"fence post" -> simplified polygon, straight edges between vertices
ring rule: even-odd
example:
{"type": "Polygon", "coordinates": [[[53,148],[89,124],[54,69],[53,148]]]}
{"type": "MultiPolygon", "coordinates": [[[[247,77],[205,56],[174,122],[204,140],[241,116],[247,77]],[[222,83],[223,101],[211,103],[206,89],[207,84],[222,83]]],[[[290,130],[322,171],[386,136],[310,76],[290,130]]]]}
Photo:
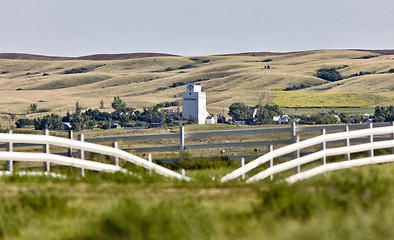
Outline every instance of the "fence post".
{"type": "MultiPolygon", "coordinates": [[[[50,161],[47,161],[43,163],[44,171],[46,172],[50,172],[50,161]]],[[[43,147],[43,152],[49,154],[50,152],[49,145],[47,142],[43,147]]],[[[49,136],[49,131],[48,129],[44,129],[43,131],[43,135],[48,136],[49,136]]]]}
{"type": "MultiPolygon", "coordinates": [[[[369,152],[369,157],[374,157],[374,149],[372,148],[369,152]]],[[[370,137],[370,143],[373,143],[374,141],[373,134],[371,134],[370,137]]],[[[372,122],[368,123],[371,125],[369,126],[372,130],[373,126],[373,123],[372,122]]]]}
{"type": "MultiPolygon", "coordinates": [[[[272,156],[268,162],[267,161],[267,166],[268,168],[273,167],[273,159],[272,156]]],[[[268,153],[273,151],[273,145],[271,144],[267,147],[267,151],[268,153]]],[[[273,179],[273,175],[271,173],[270,178],[271,181],[273,179]]]]}
{"type": "MultiPolygon", "coordinates": [[[[245,164],[245,158],[243,157],[239,160],[238,165],[239,169],[240,168],[244,166],[245,164]]],[[[242,174],[241,179],[244,180],[245,178],[245,174],[242,174]]]]}
{"type": "MultiPolygon", "coordinates": [[[[299,148],[296,152],[296,158],[299,159],[300,157],[300,150],[299,148]]],[[[300,165],[298,165],[295,169],[295,173],[299,173],[300,171],[300,165]]],[[[296,136],[296,141],[297,143],[300,142],[300,137],[298,136],[296,136]]]]}
{"type": "Polygon", "coordinates": [[[183,162],[184,146],[184,127],[182,126],[180,126],[180,143],[179,148],[180,146],[179,152],[180,156],[178,157],[180,157],[179,162],[181,163],[183,162]]]}
{"type": "MultiPolygon", "coordinates": [[[[10,161],[6,161],[6,171],[8,171],[12,172],[13,170],[13,160],[8,160],[10,161]]],[[[6,151],[13,152],[13,142],[11,141],[10,140],[7,144],[6,151]]],[[[12,134],[12,130],[10,129],[8,130],[7,131],[8,134],[12,134]]]]}
{"type": "MultiPolygon", "coordinates": [[[[78,158],[82,160],[84,160],[84,150],[80,149],[78,152],[78,156],[79,154],[78,158]]],[[[78,140],[81,140],[79,141],[84,142],[84,134],[82,133],[78,136],[78,140]]],[[[84,168],[80,168],[79,170],[82,177],[86,176],[85,175],[85,173],[84,168]]]]}
{"type": "MultiPolygon", "coordinates": [[[[152,162],[152,158],[151,153],[148,153],[148,160],[151,164],[152,162]]],[[[150,175],[152,172],[152,171],[150,168],[149,171],[150,175]]]]}
{"type": "MultiPolygon", "coordinates": [[[[351,156],[349,151],[345,156],[345,159],[349,161],[350,159],[351,161],[351,156]]],[[[346,147],[350,147],[350,140],[348,136],[346,139],[346,147]]],[[[345,127],[345,131],[348,132],[349,132],[349,127],[348,123],[345,127]]]]}
{"type": "MultiPolygon", "coordinates": [[[[117,166],[119,166],[119,159],[120,158],[116,157],[114,159],[114,164],[117,166]]],[[[113,148],[119,149],[118,148],[118,141],[114,141],[116,142],[113,142],[113,148]]]]}
{"type": "MultiPolygon", "coordinates": [[[[321,145],[321,149],[322,151],[326,150],[326,141],[324,140],[321,145]]],[[[326,164],[326,156],[324,155],[321,161],[321,164],[324,165],[326,164]]],[[[323,135],[323,137],[326,133],[326,129],[324,128],[322,129],[321,130],[321,135],[323,135]]]]}
{"type": "MultiPolygon", "coordinates": [[[[293,121],[291,123],[291,140],[292,144],[293,144],[297,142],[297,134],[296,123],[297,122],[293,121]]],[[[297,158],[297,152],[293,152],[292,154],[292,158],[294,159],[297,158]]]]}
{"type": "MultiPolygon", "coordinates": [[[[69,148],[68,151],[68,157],[72,157],[73,153],[73,152],[72,148],[69,148]]],[[[70,128],[69,132],[69,136],[68,134],[69,139],[73,139],[73,132],[70,128]]]]}
{"type": "Polygon", "coordinates": [[[185,176],[185,169],[179,169],[178,173],[179,171],[179,175],[180,174],[183,176],[185,176]]]}
{"type": "MultiPolygon", "coordinates": [[[[393,133],[391,135],[391,139],[394,140],[394,130],[393,133]]],[[[391,153],[394,154],[394,148],[391,148],[391,153]]],[[[392,123],[392,126],[394,126],[394,120],[392,123]]]]}

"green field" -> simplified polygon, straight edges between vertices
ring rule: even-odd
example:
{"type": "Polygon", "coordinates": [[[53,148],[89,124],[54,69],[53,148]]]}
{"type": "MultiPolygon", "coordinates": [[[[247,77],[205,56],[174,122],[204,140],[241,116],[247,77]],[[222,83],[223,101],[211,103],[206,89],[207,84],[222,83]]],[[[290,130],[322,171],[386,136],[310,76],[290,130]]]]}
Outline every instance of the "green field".
{"type": "Polygon", "coordinates": [[[389,103],[393,102],[394,98],[392,96],[388,95],[364,92],[349,92],[345,93],[329,92],[311,93],[299,92],[281,91],[277,91],[272,97],[272,101],[273,103],[283,107],[315,108],[321,107],[332,108],[361,108],[370,106],[381,105],[385,105],[389,103]]]}
{"type": "Polygon", "coordinates": [[[331,173],[291,185],[266,181],[248,185],[237,181],[224,184],[218,182],[219,177],[230,171],[235,167],[223,165],[201,170],[187,170],[187,174],[193,178],[190,183],[166,179],[137,170],[137,176],[129,176],[122,174],[87,173],[86,178],[80,179],[73,175],[69,175],[68,179],[55,179],[23,177],[1,177],[0,184],[2,191],[0,198],[0,235],[2,239],[350,239],[391,239],[394,235],[394,209],[393,164],[385,164],[350,169],[331,173]]]}
{"type": "Polygon", "coordinates": [[[48,109],[52,112],[63,113],[74,110],[76,100],[85,108],[98,108],[100,100],[104,101],[106,110],[110,110],[113,97],[120,96],[129,106],[139,109],[156,105],[161,102],[180,101],[187,82],[201,82],[203,91],[207,92],[207,108],[210,113],[227,112],[230,105],[235,102],[243,102],[251,106],[263,103],[276,103],[283,107],[291,107],[297,104],[301,107],[320,106],[328,107],[369,106],[394,104],[392,96],[394,88],[393,78],[394,60],[392,55],[383,55],[362,51],[338,50],[310,51],[269,56],[213,56],[191,57],[155,57],[125,60],[96,61],[82,60],[54,61],[19,60],[0,60],[0,94],[0,112],[25,113],[28,106],[33,103],[37,104],[39,109],[48,109]],[[315,77],[316,71],[322,68],[336,68],[345,79],[335,82],[331,82],[315,77]],[[293,86],[297,89],[285,92],[280,91],[293,86]],[[371,55],[377,56],[372,58],[364,58],[371,55]]]}

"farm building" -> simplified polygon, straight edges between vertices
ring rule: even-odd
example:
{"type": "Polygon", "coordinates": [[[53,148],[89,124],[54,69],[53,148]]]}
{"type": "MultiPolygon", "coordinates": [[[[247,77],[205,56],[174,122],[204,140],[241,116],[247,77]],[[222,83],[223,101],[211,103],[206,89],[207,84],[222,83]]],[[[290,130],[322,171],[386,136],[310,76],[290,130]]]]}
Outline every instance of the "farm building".
{"type": "MultiPolygon", "coordinates": [[[[182,93],[182,117],[195,119],[195,123],[202,124],[206,124],[207,118],[211,116],[206,109],[206,93],[201,91],[201,83],[187,83],[187,91],[182,93]]],[[[208,122],[211,123],[212,119],[209,119],[208,122]]]]}

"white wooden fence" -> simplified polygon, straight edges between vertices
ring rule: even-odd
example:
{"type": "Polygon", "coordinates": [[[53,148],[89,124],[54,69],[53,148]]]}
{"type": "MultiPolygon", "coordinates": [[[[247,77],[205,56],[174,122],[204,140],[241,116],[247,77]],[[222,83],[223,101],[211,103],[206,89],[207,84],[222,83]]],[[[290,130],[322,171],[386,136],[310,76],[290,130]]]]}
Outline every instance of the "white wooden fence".
{"type": "MultiPolygon", "coordinates": [[[[364,129],[370,126],[367,124],[353,124],[349,125],[345,124],[315,125],[309,125],[299,126],[294,123],[290,126],[251,128],[245,128],[226,130],[203,131],[195,132],[186,132],[183,126],[178,133],[145,134],[143,135],[131,135],[111,136],[87,138],[86,141],[97,143],[101,142],[132,141],[149,140],[172,139],[179,139],[179,144],[168,146],[158,146],[134,148],[128,148],[123,150],[133,150],[137,152],[170,152],[179,151],[179,159],[182,159],[184,151],[202,149],[210,149],[215,148],[224,149],[242,147],[258,147],[274,145],[287,145],[296,142],[300,133],[307,132],[316,132],[324,129],[327,131],[340,131],[364,129]],[[271,139],[273,134],[276,135],[281,134],[287,136],[287,139],[273,140],[266,139],[257,141],[243,141],[215,142],[209,141],[209,143],[189,144],[185,143],[187,139],[206,137],[219,137],[241,135],[255,135],[257,134],[269,134],[271,139]]],[[[389,122],[384,122],[382,123],[374,123],[374,126],[390,126],[389,122]]],[[[367,141],[365,139],[354,139],[354,141],[359,142],[367,141]]]]}
{"type": "Polygon", "coordinates": [[[394,126],[373,128],[373,124],[369,124],[370,128],[361,130],[350,131],[328,134],[323,130],[322,135],[302,141],[271,151],[223,177],[220,181],[225,182],[243,176],[252,170],[269,161],[270,167],[247,179],[247,183],[258,181],[268,177],[271,177],[275,174],[292,169],[296,169],[296,175],[287,178],[286,181],[293,182],[313,176],[325,172],[337,170],[350,167],[376,163],[389,162],[394,161],[394,126]],[[298,153],[295,159],[280,164],[274,165],[274,159],[294,152],[298,153]],[[304,172],[300,172],[301,166],[304,164],[310,163],[317,160],[321,160],[322,166],[304,172]],[[332,163],[326,164],[326,156],[345,155],[346,162],[332,163]],[[302,149],[308,148],[316,145],[321,146],[321,150],[301,157],[299,153],[302,149]],[[369,158],[350,160],[350,153],[369,151],[369,158]],[[378,157],[374,157],[374,149],[382,149],[385,148],[391,148],[392,154],[378,157]],[[350,146],[350,139],[360,138],[361,137],[368,137],[370,142],[350,146]],[[342,147],[326,148],[328,142],[342,141],[345,140],[346,146],[342,147]],[[374,141],[374,137],[381,135],[390,135],[389,140],[374,141]]]}
{"type": "Polygon", "coordinates": [[[5,142],[7,145],[7,151],[0,152],[0,160],[6,160],[6,170],[12,171],[13,167],[13,161],[31,161],[44,162],[46,171],[50,171],[50,163],[76,167],[82,169],[89,169],[97,171],[105,171],[112,172],[125,170],[117,165],[118,161],[115,161],[115,165],[101,163],[90,161],[84,159],[84,152],[86,151],[111,156],[116,159],[114,160],[121,159],[137,165],[164,176],[190,181],[190,178],[175,172],[137,156],[124,151],[115,147],[111,147],[85,142],[83,135],[80,135],[79,140],[68,139],[59,137],[49,136],[47,131],[45,135],[14,134],[10,133],[0,134],[0,142],[5,142]],[[13,151],[13,145],[18,143],[44,145],[44,153],[16,152],[13,151]],[[73,149],[77,149],[79,152],[79,158],[74,158],[61,156],[50,153],[49,149],[51,145],[73,149]]]}

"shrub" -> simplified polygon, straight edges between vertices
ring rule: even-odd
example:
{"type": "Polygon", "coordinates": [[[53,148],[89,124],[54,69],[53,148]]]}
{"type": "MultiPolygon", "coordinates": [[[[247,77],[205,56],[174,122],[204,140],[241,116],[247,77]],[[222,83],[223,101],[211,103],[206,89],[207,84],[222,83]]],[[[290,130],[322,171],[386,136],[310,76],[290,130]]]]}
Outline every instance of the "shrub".
{"type": "Polygon", "coordinates": [[[174,88],[180,86],[186,85],[186,83],[182,82],[176,82],[172,83],[169,87],[174,88]]]}
{"type": "Polygon", "coordinates": [[[273,60],[271,59],[266,59],[264,60],[260,61],[262,62],[271,62],[273,60]]]}
{"type": "Polygon", "coordinates": [[[30,119],[18,119],[16,123],[15,123],[17,128],[24,128],[26,126],[30,125],[34,125],[34,120],[30,119]]]}
{"type": "Polygon", "coordinates": [[[337,68],[331,68],[327,69],[323,68],[317,71],[315,76],[322,79],[333,82],[336,81],[341,80],[343,79],[341,75],[336,69],[337,68]]]}
{"type": "Polygon", "coordinates": [[[378,57],[378,55],[367,55],[365,56],[353,58],[351,59],[368,59],[378,57]]]}
{"type": "Polygon", "coordinates": [[[197,67],[196,66],[189,64],[187,65],[185,65],[178,68],[179,70],[191,68],[197,67]]]}
{"type": "Polygon", "coordinates": [[[88,72],[88,69],[86,68],[82,68],[84,67],[75,69],[67,70],[63,73],[67,74],[71,74],[82,73],[88,72]]]}

